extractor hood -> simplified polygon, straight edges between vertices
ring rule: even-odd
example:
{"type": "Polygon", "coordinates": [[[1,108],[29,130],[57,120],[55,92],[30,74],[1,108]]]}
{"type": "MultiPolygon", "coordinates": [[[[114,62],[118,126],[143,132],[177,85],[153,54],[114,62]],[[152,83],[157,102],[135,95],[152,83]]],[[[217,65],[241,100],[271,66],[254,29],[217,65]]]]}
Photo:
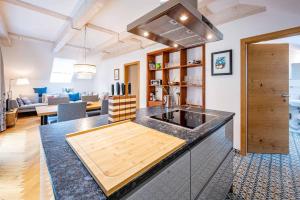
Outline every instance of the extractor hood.
{"type": "Polygon", "coordinates": [[[210,42],[218,41],[223,39],[223,34],[206,18],[198,11],[197,6],[197,0],[170,0],[165,3],[161,5],[147,14],[138,19],[127,26],[127,31],[134,34],[141,36],[159,43],[178,48],[188,48],[210,42]]]}

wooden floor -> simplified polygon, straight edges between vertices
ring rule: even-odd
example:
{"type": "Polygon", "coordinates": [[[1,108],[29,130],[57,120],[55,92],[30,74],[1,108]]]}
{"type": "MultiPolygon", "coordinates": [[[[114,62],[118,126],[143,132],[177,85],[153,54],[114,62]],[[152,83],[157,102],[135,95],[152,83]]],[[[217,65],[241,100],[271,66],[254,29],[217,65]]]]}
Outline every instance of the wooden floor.
{"type": "MultiPolygon", "coordinates": [[[[9,129],[4,132],[0,133],[0,200],[28,199],[32,200],[37,199],[52,199],[53,197],[48,175],[46,170],[40,166],[40,138],[39,131],[40,119],[35,116],[25,117],[19,118],[15,127],[9,129]],[[46,181],[40,181],[41,175],[44,179],[46,176],[46,181]]],[[[42,163],[45,168],[47,166],[42,163]]]]}

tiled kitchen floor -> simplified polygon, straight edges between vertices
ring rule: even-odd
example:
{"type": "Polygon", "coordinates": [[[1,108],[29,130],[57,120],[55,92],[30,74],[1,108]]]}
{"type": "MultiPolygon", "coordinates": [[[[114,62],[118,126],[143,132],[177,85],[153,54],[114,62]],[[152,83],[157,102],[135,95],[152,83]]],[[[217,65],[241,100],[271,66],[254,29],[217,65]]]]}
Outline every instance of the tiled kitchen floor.
{"type": "Polygon", "coordinates": [[[229,199],[252,199],[256,200],[261,199],[270,199],[274,200],[279,199],[289,200],[296,199],[300,199],[300,133],[290,133],[290,152],[288,155],[270,154],[249,154],[245,157],[243,157],[236,155],[234,159],[234,167],[235,175],[233,185],[233,193],[229,194],[229,199]]]}

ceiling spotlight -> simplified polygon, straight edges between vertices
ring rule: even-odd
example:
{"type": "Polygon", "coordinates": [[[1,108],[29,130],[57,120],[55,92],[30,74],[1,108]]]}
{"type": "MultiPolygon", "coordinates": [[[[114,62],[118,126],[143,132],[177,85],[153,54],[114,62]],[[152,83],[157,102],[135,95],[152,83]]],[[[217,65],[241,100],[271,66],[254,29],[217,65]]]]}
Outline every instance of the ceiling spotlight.
{"type": "Polygon", "coordinates": [[[213,35],[212,34],[208,34],[207,37],[208,41],[209,40],[213,38],[213,35]]]}
{"type": "Polygon", "coordinates": [[[176,44],[172,45],[176,48],[178,47],[178,44],[176,44]]]}
{"type": "Polygon", "coordinates": [[[184,15],[180,16],[180,18],[181,21],[185,21],[189,18],[188,17],[187,15],[184,15]]]}
{"type": "Polygon", "coordinates": [[[148,37],[149,36],[149,32],[146,31],[142,34],[146,37],[148,37]]]}

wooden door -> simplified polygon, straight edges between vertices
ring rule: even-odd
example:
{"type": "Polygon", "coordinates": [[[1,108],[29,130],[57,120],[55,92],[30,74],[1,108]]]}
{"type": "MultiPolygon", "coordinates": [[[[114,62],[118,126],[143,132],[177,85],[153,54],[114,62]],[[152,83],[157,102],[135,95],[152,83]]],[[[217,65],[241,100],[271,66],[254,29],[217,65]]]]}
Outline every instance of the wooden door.
{"type": "Polygon", "coordinates": [[[289,100],[288,96],[289,92],[289,44],[250,44],[248,47],[248,56],[247,60],[248,64],[248,80],[247,91],[248,97],[247,101],[248,111],[248,125],[247,135],[248,152],[261,153],[278,153],[285,154],[289,152],[289,108],[288,104],[289,100]]]}
{"type": "MultiPolygon", "coordinates": [[[[139,108],[139,96],[140,80],[140,76],[139,69],[140,71],[139,62],[133,62],[135,63],[130,63],[125,65],[124,74],[124,81],[127,86],[129,82],[130,84],[131,82],[131,93],[132,95],[136,95],[136,107],[139,108]]],[[[126,91],[126,95],[127,93],[129,91],[126,91]]]]}

